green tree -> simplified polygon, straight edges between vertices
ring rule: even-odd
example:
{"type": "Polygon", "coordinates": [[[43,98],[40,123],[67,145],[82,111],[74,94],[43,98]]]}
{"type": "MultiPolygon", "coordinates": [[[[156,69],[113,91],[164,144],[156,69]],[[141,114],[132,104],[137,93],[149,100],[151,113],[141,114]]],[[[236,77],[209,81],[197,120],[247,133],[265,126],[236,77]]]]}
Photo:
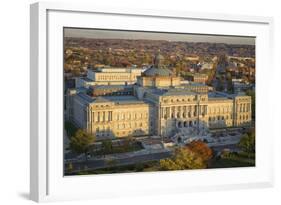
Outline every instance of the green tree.
{"type": "Polygon", "coordinates": [[[216,90],[219,91],[223,91],[224,88],[223,83],[223,82],[222,78],[219,78],[217,82],[216,90]]]}
{"type": "Polygon", "coordinates": [[[244,134],[242,138],[240,140],[239,144],[238,144],[241,149],[245,152],[249,154],[251,153],[255,153],[255,134],[252,130],[252,132],[244,134]]]}
{"type": "Polygon", "coordinates": [[[65,129],[66,132],[69,138],[72,138],[70,137],[74,136],[78,129],[73,125],[74,124],[69,121],[65,121],[64,125],[65,129]]]}
{"type": "Polygon", "coordinates": [[[140,172],[144,170],[144,164],[140,163],[137,163],[135,166],[135,170],[138,172],[140,172]]]}
{"type": "Polygon", "coordinates": [[[134,137],[132,136],[128,136],[130,137],[126,137],[123,141],[123,145],[122,148],[123,148],[125,152],[130,150],[131,145],[134,143],[134,137]]]}
{"type": "Polygon", "coordinates": [[[112,142],[111,140],[105,140],[103,141],[102,142],[102,151],[104,155],[110,153],[112,150],[113,149],[112,142]]]}
{"type": "Polygon", "coordinates": [[[87,160],[87,156],[86,155],[89,150],[89,146],[95,141],[95,137],[92,135],[91,135],[80,129],[75,133],[75,134],[70,140],[70,149],[79,154],[80,154],[84,153],[87,160]]]}
{"type": "Polygon", "coordinates": [[[203,159],[198,155],[194,152],[189,149],[183,148],[179,148],[175,150],[175,154],[173,158],[160,160],[160,166],[161,170],[178,170],[193,169],[197,169],[206,168],[206,164],[205,164],[203,159]]]}
{"type": "Polygon", "coordinates": [[[67,164],[67,172],[72,172],[73,170],[73,166],[71,162],[67,164]]]}

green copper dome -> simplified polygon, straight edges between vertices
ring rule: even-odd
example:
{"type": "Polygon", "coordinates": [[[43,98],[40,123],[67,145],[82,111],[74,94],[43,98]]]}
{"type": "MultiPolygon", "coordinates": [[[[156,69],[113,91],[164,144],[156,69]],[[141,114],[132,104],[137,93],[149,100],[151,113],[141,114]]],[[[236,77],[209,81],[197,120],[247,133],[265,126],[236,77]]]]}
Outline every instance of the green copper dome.
{"type": "Polygon", "coordinates": [[[157,76],[172,76],[173,74],[173,72],[165,67],[164,62],[164,57],[158,52],[154,59],[154,65],[149,68],[143,73],[145,77],[146,76],[152,76],[150,77],[157,76]]]}
{"type": "Polygon", "coordinates": [[[170,70],[166,68],[157,68],[153,66],[151,67],[144,72],[144,75],[147,76],[152,76],[150,77],[157,76],[172,76],[173,74],[174,73],[170,70]]]}

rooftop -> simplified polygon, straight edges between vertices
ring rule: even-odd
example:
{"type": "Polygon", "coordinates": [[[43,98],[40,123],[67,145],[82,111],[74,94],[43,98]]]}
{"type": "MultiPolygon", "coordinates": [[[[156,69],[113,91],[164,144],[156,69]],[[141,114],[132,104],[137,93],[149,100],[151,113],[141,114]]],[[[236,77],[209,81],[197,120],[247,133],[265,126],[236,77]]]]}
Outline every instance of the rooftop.
{"type": "Polygon", "coordinates": [[[165,96],[171,96],[188,95],[195,95],[195,93],[183,88],[174,88],[160,89],[154,88],[156,89],[151,89],[151,93],[156,94],[154,95],[165,96]]]}
{"type": "Polygon", "coordinates": [[[87,70],[94,72],[99,73],[103,72],[101,73],[114,73],[119,72],[117,73],[124,72],[130,72],[132,70],[142,70],[142,68],[134,67],[113,67],[107,66],[105,67],[97,67],[96,69],[90,68],[87,70]]]}
{"type": "Polygon", "coordinates": [[[224,92],[220,92],[216,91],[217,92],[209,92],[208,94],[209,98],[221,98],[232,99],[238,96],[247,96],[244,92],[240,92],[233,94],[229,94],[224,92]]]}
{"type": "Polygon", "coordinates": [[[95,103],[106,102],[112,102],[116,104],[143,104],[146,102],[137,99],[136,97],[132,96],[102,96],[104,97],[99,97],[95,98],[95,103]]]}
{"type": "Polygon", "coordinates": [[[96,89],[115,89],[119,88],[120,89],[127,88],[131,88],[134,86],[130,85],[93,85],[95,86],[91,86],[91,88],[96,89]]]}
{"type": "Polygon", "coordinates": [[[144,70],[144,75],[147,76],[153,77],[154,76],[172,76],[173,74],[174,73],[170,70],[166,68],[157,68],[153,66],[149,68],[145,71],[144,70]]]}
{"type": "Polygon", "coordinates": [[[106,103],[123,104],[147,104],[147,102],[140,100],[133,96],[104,96],[92,97],[84,93],[78,93],[77,96],[82,100],[84,104],[97,103],[106,103]]]}

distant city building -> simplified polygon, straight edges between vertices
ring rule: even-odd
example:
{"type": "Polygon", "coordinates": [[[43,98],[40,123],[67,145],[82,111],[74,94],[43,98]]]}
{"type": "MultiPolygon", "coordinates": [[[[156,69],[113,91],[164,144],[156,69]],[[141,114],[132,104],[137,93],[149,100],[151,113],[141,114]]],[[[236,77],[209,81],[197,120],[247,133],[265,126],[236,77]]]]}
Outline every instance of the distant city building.
{"type": "Polygon", "coordinates": [[[232,79],[233,89],[234,89],[234,93],[237,93],[245,91],[249,89],[252,89],[253,87],[254,86],[250,83],[243,82],[243,80],[241,79],[232,79]]]}
{"type": "MultiPolygon", "coordinates": [[[[251,122],[251,97],[247,96],[242,93],[232,94],[228,94],[221,92],[206,92],[209,87],[201,84],[182,84],[181,78],[175,75],[172,71],[165,67],[162,56],[159,54],[155,57],[154,64],[140,75],[136,74],[137,79],[136,84],[128,86],[124,85],[96,85],[95,86],[69,90],[66,99],[66,109],[67,117],[79,127],[94,135],[99,139],[121,137],[151,135],[155,135],[167,137],[171,137],[176,133],[178,128],[200,127],[213,128],[222,128],[236,126],[248,126],[251,122]],[[198,90],[201,85],[204,90],[198,90]]],[[[93,72],[88,75],[88,79],[93,81],[100,79],[98,82],[115,82],[116,78],[111,78],[106,73],[113,73],[117,76],[116,72],[100,72],[105,75],[103,79],[97,72],[93,72]]],[[[124,68],[125,72],[118,72],[119,77],[124,73],[131,73],[124,68]]],[[[125,79],[131,79],[127,75],[125,79]]]]}
{"type": "Polygon", "coordinates": [[[227,56],[227,60],[229,61],[234,59],[235,60],[241,60],[239,61],[244,60],[249,60],[253,62],[255,61],[255,58],[251,57],[245,57],[231,56],[227,56]]]}
{"type": "Polygon", "coordinates": [[[196,83],[206,83],[206,82],[208,79],[208,75],[199,73],[195,73],[190,75],[186,78],[189,80],[196,83]]]}
{"type": "Polygon", "coordinates": [[[213,63],[203,63],[201,67],[202,70],[209,70],[213,69],[213,63]]]}
{"type": "Polygon", "coordinates": [[[186,55],[185,60],[192,61],[199,61],[200,57],[198,56],[187,56],[186,55]]]}

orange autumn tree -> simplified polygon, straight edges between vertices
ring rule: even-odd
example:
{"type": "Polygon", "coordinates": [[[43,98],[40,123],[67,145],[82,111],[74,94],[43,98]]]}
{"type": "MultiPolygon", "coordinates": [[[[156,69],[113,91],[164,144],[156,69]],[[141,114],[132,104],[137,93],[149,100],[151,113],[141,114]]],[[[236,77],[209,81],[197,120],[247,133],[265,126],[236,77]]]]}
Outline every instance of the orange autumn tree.
{"type": "Polygon", "coordinates": [[[212,149],[208,147],[208,145],[202,141],[200,140],[196,140],[198,141],[193,141],[186,146],[186,148],[192,151],[202,158],[202,160],[206,163],[212,158],[213,154],[212,149]]]}

